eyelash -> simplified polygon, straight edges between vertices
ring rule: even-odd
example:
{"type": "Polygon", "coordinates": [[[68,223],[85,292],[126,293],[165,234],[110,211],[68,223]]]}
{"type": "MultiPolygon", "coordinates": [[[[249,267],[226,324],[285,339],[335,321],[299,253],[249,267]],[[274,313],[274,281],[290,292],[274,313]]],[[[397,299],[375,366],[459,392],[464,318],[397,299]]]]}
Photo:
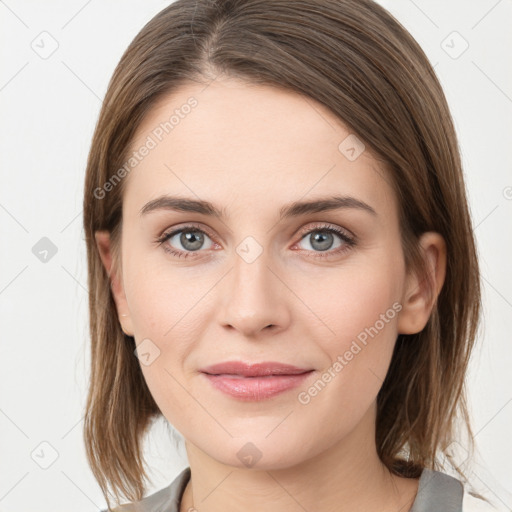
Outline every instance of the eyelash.
{"type": "MultiPolygon", "coordinates": [[[[347,235],[345,230],[326,224],[322,224],[312,228],[307,231],[302,233],[299,242],[303,240],[307,236],[315,232],[327,232],[337,234],[345,244],[344,246],[330,251],[321,252],[312,257],[324,258],[343,253],[349,250],[356,245],[356,240],[347,235]]],[[[214,238],[208,232],[196,225],[189,224],[167,233],[163,234],[154,241],[158,245],[162,245],[164,251],[173,255],[173,256],[186,258],[195,252],[202,252],[200,251],[180,251],[163,244],[177,234],[183,232],[192,231],[201,233],[206,235],[212,239],[214,238]]]]}

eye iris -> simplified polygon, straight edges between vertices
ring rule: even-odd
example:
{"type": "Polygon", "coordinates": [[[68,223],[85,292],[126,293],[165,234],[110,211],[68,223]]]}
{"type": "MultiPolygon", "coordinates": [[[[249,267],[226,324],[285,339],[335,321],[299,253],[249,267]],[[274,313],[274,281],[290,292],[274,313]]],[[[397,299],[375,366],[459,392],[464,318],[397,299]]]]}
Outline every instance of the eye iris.
{"type": "Polygon", "coordinates": [[[327,250],[332,246],[333,242],[333,237],[332,233],[324,232],[317,232],[314,234],[310,234],[311,246],[321,251],[327,250]],[[314,246],[318,241],[319,245],[314,246]]]}
{"type": "Polygon", "coordinates": [[[198,250],[202,245],[204,241],[204,235],[197,231],[188,231],[182,233],[180,237],[180,242],[185,249],[192,251],[198,250]]]}

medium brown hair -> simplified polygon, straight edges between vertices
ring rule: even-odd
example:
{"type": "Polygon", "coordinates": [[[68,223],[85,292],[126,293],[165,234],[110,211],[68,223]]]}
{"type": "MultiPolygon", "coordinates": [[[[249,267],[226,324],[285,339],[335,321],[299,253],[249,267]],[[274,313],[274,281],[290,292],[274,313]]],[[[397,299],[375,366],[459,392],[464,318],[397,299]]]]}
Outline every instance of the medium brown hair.
{"type": "Polygon", "coordinates": [[[119,503],[119,491],[132,502],[144,496],[146,475],[141,446],[152,421],[163,416],[146,385],[136,356],[134,339],[122,332],[110,287],[110,277],[102,264],[94,236],[96,230],[109,230],[115,255],[111,272],[120,272],[120,243],[123,191],[126,179],[121,179],[107,190],[105,186],[127,159],[129,145],[142,120],[159,99],[191,81],[206,83],[221,74],[251,83],[281,87],[305,95],[325,105],[371,149],[390,177],[398,199],[403,250],[407,268],[419,270],[428,281],[418,247],[418,238],[423,232],[434,231],[443,235],[447,245],[447,276],[426,327],[419,334],[398,336],[387,376],[377,397],[376,442],[379,458],[395,474],[417,478],[424,468],[439,469],[437,458],[457,436],[457,419],[461,419],[472,443],[472,436],[465,396],[465,373],[477,332],[480,307],[479,271],[456,134],[444,94],[428,58],[407,30],[382,7],[370,0],[176,0],[147,23],[126,50],[111,79],[94,134],[87,164],[84,197],[84,225],[87,248],[91,347],[91,372],[84,427],[84,437],[88,460],[106,498],[110,485],[119,503]]]}

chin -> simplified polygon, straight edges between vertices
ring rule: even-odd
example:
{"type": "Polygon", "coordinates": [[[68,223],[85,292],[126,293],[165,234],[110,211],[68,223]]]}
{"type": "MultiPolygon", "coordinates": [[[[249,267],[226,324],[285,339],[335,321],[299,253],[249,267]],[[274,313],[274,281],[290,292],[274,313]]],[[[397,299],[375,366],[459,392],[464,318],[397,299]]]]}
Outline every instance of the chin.
{"type": "Polygon", "coordinates": [[[266,437],[266,433],[259,436],[246,436],[230,439],[228,443],[223,443],[219,440],[214,441],[203,449],[212,458],[223,464],[240,469],[273,470],[286,469],[300,464],[312,456],[304,439],[286,439],[276,434],[270,434],[276,436],[272,439],[266,437]],[[210,446],[216,446],[216,450],[212,451],[210,446]]]}

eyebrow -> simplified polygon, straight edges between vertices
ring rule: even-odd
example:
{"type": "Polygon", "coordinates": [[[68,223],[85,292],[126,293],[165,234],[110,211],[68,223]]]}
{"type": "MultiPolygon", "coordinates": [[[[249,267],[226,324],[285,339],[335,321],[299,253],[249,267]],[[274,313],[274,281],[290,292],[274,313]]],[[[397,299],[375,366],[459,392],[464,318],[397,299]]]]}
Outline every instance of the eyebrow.
{"type": "MultiPolygon", "coordinates": [[[[365,202],[350,196],[333,196],[307,201],[296,201],[284,206],[280,210],[280,220],[291,218],[313,213],[318,213],[341,209],[356,209],[365,211],[377,217],[377,213],[370,205],[365,202]]],[[[192,199],[167,195],[163,195],[146,203],[140,211],[141,216],[157,210],[169,210],[183,212],[192,212],[214,217],[222,220],[228,217],[225,208],[220,209],[208,201],[192,199]]]]}

